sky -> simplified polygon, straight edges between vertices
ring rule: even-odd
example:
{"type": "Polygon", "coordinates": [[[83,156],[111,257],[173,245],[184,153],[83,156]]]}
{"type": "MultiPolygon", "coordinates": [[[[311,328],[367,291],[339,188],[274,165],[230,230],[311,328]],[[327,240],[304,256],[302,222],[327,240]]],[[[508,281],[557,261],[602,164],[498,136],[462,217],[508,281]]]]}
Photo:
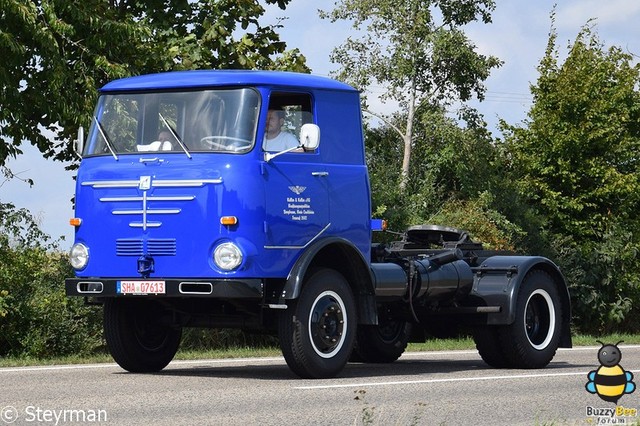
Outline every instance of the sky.
{"type": "MultiPolygon", "coordinates": [[[[557,2],[555,24],[561,56],[566,53],[566,46],[574,41],[581,28],[592,19],[600,39],[607,46],[618,46],[640,57],[640,0],[563,0],[548,1],[498,0],[491,24],[472,24],[465,27],[466,34],[476,45],[479,53],[496,56],[505,62],[502,67],[493,71],[486,83],[487,90],[485,102],[473,104],[484,116],[495,136],[499,137],[495,130],[499,118],[511,124],[521,124],[532,104],[529,87],[537,78],[537,65],[544,54],[551,26],[550,13],[557,2]]],[[[0,202],[12,202],[17,207],[27,208],[39,221],[44,232],[55,238],[64,237],[61,248],[68,249],[73,242],[73,229],[68,223],[73,214],[71,202],[75,186],[73,174],[64,170],[65,164],[43,159],[36,149],[25,143],[22,147],[25,154],[7,163],[13,173],[34,180],[33,187],[17,179],[0,183],[0,202]]],[[[314,74],[327,75],[338,67],[329,60],[330,52],[352,33],[351,24],[344,22],[333,23],[320,19],[317,12],[318,8],[329,10],[334,6],[334,1],[292,0],[285,12],[274,6],[269,7],[261,23],[272,24],[285,17],[279,32],[289,49],[298,48],[306,56],[308,65],[314,74]]],[[[370,100],[370,109],[377,113],[384,114],[393,111],[394,106],[370,100]]],[[[372,89],[372,95],[380,94],[382,87],[372,89]]]]}

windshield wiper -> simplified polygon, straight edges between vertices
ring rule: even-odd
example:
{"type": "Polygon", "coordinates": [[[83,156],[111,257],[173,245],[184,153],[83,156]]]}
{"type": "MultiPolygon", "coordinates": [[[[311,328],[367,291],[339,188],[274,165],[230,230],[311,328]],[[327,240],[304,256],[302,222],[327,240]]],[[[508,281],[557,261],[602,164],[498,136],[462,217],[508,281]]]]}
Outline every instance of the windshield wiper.
{"type": "Polygon", "coordinates": [[[192,157],[186,147],[177,133],[173,128],[167,121],[160,112],[159,117],[175,139],[183,150],[189,159],[193,158],[192,157]]]}
{"type": "Polygon", "coordinates": [[[116,161],[120,160],[119,159],[113,148],[111,143],[103,127],[99,121],[97,117],[94,116],[95,121],[97,125],[97,127],[101,135],[105,141],[105,143],[107,147],[116,161]]]}

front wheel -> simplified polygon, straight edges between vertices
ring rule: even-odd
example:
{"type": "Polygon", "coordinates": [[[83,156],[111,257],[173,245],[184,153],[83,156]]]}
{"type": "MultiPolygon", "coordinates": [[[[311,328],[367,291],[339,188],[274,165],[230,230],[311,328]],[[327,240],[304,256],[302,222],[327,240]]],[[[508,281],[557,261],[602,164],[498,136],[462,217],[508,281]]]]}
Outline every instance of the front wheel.
{"type": "Polygon", "coordinates": [[[150,300],[118,299],[107,299],[104,305],[104,332],[106,343],[113,358],[122,368],[130,372],[141,373],[156,372],[162,370],[173,358],[179,346],[181,338],[181,328],[174,328],[162,322],[165,311],[159,303],[150,300]]]}
{"type": "Polygon", "coordinates": [[[303,378],[332,378],[343,369],[349,358],[354,344],[356,325],[356,310],[351,290],[345,278],[337,271],[325,268],[311,271],[303,286],[300,296],[279,318],[279,341],[285,360],[292,371],[303,378]]]}

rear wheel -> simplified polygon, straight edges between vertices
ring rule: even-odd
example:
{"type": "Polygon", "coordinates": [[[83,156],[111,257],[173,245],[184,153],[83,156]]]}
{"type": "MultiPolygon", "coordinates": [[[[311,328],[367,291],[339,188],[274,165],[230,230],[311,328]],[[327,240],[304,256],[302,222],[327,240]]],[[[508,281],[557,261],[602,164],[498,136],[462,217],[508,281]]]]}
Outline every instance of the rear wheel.
{"type": "Polygon", "coordinates": [[[160,371],[172,360],[179,346],[181,338],[181,329],[172,327],[162,321],[165,311],[161,305],[155,301],[140,299],[122,299],[112,298],[105,301],[104,308],[104,333],[107,345],[114,360],[125,370],[140,373],[160,371]]]}
{"type": "Polygon", "coordinates": [[[514,323],[504,329],[502,337],[506,357],[513,368],[541,368],[547,365],[554,356],[559,345],[562,314],[558,292],[553,280],[545,271],[533,271],[526,277],[518,294],[516,317],[514,323]]]}
{"type": "Polygon", "coordinates": [[[504,354],[500,340],[499,331],[499,327],[495,326],[481,326],[483,327],[478,327],[473,330],[473,337],[478,351],[483,360],[490,366],[496,368],[507,368],[509,364],[504,354]]]}
{"type": "Polygon", "coordinates": [[[285,360],[293,372],[303,378],[327,378],[334,377],[343,369],[349,358],[353,347],[356,329],[356,311],[351,290],[345,278],[335,270],[324,268],[311,271],[303,286],[300,297],[289,306],[279,317],[279,341],[285,360]]]}
{"type": "Polygon", "coordinates": [[[352,360],[370,363],[390,363],[395,361],[404,353],[411,335],[411,324],[405,321],[393,320],[387,320],[376,326],[362,326],[358,327],[358,331],[356,345],[354,351],[355,356],[352,356],[352,360]]]}
{"type": "Polygon", "coordinates": [[[475,331],[474,336],[479,353],[489,365],[500,368],[541,368],[546,366],[554,356],[559,345],[561,329],[562,311],[557,288],[551,276],[542,270],[536,270],[529,273],[525,278],[518,293],[516,305],[516,318],[512,324],[504,326],[489,326],[475,331]]]}

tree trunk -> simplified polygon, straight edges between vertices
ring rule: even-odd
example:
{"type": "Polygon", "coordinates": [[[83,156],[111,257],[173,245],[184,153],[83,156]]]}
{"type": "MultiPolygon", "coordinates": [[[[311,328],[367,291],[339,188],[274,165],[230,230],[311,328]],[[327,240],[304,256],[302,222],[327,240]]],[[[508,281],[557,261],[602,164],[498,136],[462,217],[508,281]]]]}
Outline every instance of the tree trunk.
{"type": "Polygon", "coordinates": [[[404,151],[400,183],[399,187],[402,192],[405,191],[409,178],[410,161],[413,135],[413,124],[415,112],[416,93],[415,84],[415,79],[412,77],[410,89],[410,96],[408,104],[408,110],[406,126],[406,131],[403,137],[404,145],[404,151]]]}

